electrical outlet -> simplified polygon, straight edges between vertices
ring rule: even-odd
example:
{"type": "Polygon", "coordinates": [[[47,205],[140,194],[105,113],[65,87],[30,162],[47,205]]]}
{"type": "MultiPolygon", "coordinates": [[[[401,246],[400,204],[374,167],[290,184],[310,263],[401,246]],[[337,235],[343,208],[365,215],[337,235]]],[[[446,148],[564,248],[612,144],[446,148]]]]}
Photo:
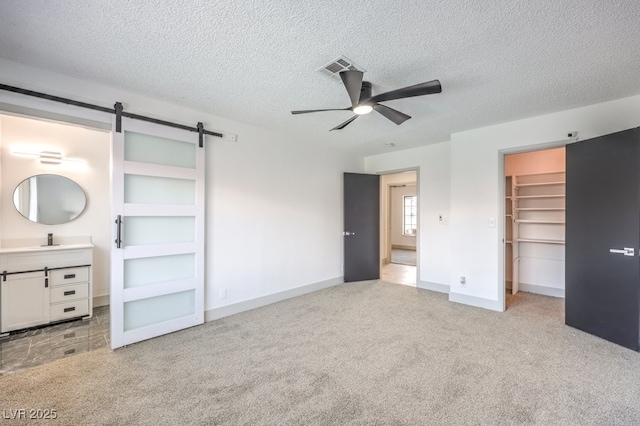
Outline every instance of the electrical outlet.
{"type": "Polygon", "coordinates": [[[488,221],[488,226],[491,228],[495,228],[496,226],[496,219],[494,218],[489,218],[488,221]]]}
{"type": "Polygon", "coordinates": [[[460,284],[466,284],[466,277],[464,276],[460,276],[460,284]]]}
{"type": "Polygon", "coordinates": [[[220,299],[225,299],[227,296],[227,289],[225,288],[221,288],[219,292],[220,299]]]}
{"type": "Polygon", "coordinates": [[[444,224],[444,218],[442,214],[439,214],[438,218],[438,222],[441,224],[444,224]]]}

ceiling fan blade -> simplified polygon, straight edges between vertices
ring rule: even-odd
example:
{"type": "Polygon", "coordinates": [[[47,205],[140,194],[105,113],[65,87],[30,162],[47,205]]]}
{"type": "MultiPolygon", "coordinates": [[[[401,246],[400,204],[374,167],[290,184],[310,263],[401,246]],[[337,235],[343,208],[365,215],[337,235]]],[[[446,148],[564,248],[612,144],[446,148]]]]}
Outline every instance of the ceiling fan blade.
{"type": "Polygon", "coordinates": [[[352,107],[354,107],[359,103],[363,77],[363,72],[354,70],[350,71],[346,71],[340,72],[340,76],[352,102],[352,107]]]}
{"type": "Polygon", "coordinates": [[[303,110],[291,111],[291,114],[301,114],[317,112],[330,111],[342,111],[351,110],[350,106],[349,108],[331,109],[327,109],[307,110],[303,110]]]}
{"type": "Polygon", "coordinates": [[[401,112],[391,108],[384,105],[377,104],[373,106],[375,110],[399,126],[401,124],[412,117],[401,112]]]}
{"type": "Polygon", "coordinates": [[[339,125],[331,129],[330,131],[343,129],[345,127],[357,118],[358,118],[358,115],[354,115],[353,117],[339,125]]]}
{"type": "Polygon", "coordinates": [[[375,103],[411,97],[440,93],[442,90],[440,82],[437,80],[421,83],[403,88],[376,95],[370,98],[367,102],[375,103]]]}

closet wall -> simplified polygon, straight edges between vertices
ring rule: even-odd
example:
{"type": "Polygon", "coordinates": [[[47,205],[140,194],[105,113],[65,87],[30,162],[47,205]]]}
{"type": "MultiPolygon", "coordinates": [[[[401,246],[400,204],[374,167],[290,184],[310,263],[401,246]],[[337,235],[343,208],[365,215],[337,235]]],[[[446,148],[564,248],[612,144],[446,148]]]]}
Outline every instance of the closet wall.
{"type": "Polygon", "coordinates": [[[505,253],[506,259],[505,266],[506,288],[513,293],[523,291],[564,298],[565,212],[565,148],[556,149],[509,155],[505,157],[505,253]]]}

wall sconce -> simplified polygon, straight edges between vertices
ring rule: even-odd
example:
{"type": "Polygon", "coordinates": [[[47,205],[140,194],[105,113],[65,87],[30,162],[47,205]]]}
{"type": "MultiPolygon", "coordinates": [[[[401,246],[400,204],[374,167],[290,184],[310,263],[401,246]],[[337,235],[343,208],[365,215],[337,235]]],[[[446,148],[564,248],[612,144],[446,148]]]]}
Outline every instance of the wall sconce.
{"type": "Polygon", "coordinates": [[[67,163],[78,164],[82,164],[85,162],[83,160],[67,158],[63,157],[62,153],[50,151],[33,152],[15,151],[11,152],[16,155],[21,155],[33,157],[37,158],[42,164],[58,164],[67,163]]]}

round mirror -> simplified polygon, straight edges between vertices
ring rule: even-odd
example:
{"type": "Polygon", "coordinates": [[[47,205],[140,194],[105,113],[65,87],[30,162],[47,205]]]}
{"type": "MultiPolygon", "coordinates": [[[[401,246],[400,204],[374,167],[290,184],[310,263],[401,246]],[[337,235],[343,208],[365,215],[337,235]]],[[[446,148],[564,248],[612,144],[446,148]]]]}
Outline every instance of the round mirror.
{"type": "Polygon", "coordinates": [[[81,187],[74,181],[63,176],[50,174],[43,174],[30,177],[21,182],[16,188],[13,195],[13,201],[16,208],[24,217],[34,222],[48,225],[61,224],[71,221],[80,215],[86,206],[86,196],[81,187]]]}

